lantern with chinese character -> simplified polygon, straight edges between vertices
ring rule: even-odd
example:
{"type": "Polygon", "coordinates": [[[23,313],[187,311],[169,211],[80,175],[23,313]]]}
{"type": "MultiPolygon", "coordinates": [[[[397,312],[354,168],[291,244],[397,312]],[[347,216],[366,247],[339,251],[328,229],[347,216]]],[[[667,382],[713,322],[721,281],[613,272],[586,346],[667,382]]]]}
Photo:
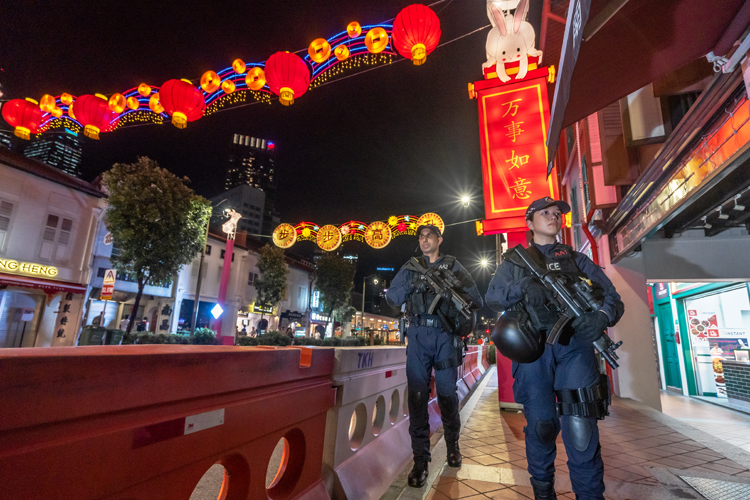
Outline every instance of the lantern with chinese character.
{"type": "Polygon", "coordinates": [[[160,102],[160,94],[157,92],[150,97],[149,102],[149,108],[155,113],[159,114],[164,112],[164,108],[160,102]]]}
{"type": "Polygon", "coordinates": [[[426,61],[426,57],[437,47],[441,35],[440,22],[436,14],[429,7],[419,4],[413,4],[402,10],[396,17],[392,30],[393,46],[403,57],[411,59],[415,65],[421,65],[426,61]]]}
{"type": "Polygon", "coordinates": [[[329,43],[326,39],[322,38],[318,38],[311,43],[308,49],[308,53],[312,61],[317,63],[321,63],[325,61],[330,57],[331,51],[331,47],[329,43]]]}
{"type": "Polygon", "coordinates": [[[219,89],[221,80],[215,71],[206,71],[202,76],[200,82],[201,88],[207,93],[212,93],[219,89]]]}
{"type": "Polygon", "coordinates": [[[14,134],[21,139],[29,140],[32,133],[37,133],[40,124],[42,120],[42,112],[36,100],[28,99],[14,99],[6,103],[2,107],[2,116],[10,126],[14,127],[14,134]]]}
{"type": "Polygon", "coordinates": [[[268,59],[265,66],[265,73],[267,82],[272,92],[279,96],[281,103],[286,106],[290,105],[294,103],[294,99],[299,97],[307,91],[310,83],[310,74],[307,66],[303,60],[297,55],[286,52],[277,52],[268,59]]]}
{"type": "Polygon", "coordinates": [[[138,87],[138,91],[140,95],[144,97],[148,97],[151,93],[151,87],[145,83],[141,83],[138,87]]]}
{"type": "Polygon", "coordinates": [[[75,117],[84,127],[84,135],[92,139],[98,140],[100,131],[108,131],[111,126],[111,122],[117,117],[118,113],[114,112],[109,108],[109,104],[107,98],[99,93],[95,95],[85,95],[78,97],[72,105],[75,109],[75,117]]]}
{"type": "Polygon", "coordinates": [[[347,26],[347,33],[350,38],[355,38],[361,35],[361,27],[359,23],[355,21],[350,23],[347,26]]]}
{"type": "Polygon", "coordinates": [[[256,66],[250,69],[247,73],[245,81],[249,89],[256,91],[261,90],[265,86],[266,82],[265,74],[262,68],[256,66]]]}
{"type": "Polygon", "coordinates": [[[232,66],[232,67],[235,72],[235,73],[240,74],[245,73],[246,68],[246,64],[243,60],[238,58],[233,61],[232,66]]]}
{"type": "Polygon", "coordinates": [[[230,94],[235,91],[236,87],[235,83],[231,80],[226,80],[221,84],[221,88],[226,94],[230,94]]]}
{"type": "Polygon", "coordinates": [[[56,106],[56,101],[54,97],[46,93],[40,100],[40,109],[45,113],[51,113],[56,106]]]}
{"type": "Polygon", "coordinates": [[[110,110],[118,114],[123,112],[126,106],[126,100],[124,96],[120,93],[116,93],[109,98],[108,105],[110,110]]]}
{"type": "Polygon", "coordinates": [[[387,47],[389,40],[386,30],[381,27],[377,27],[369,30],[365,38],[365,44],[370,53],[380,53],[387,47]]]}
{"type": "Polygon", "coordinates": [[[161,86],[159,94],[159,100],[165,111],[172,116],[172,123],[178,128],[184,129],[188,123],[197,120],[203,116],[205,105],[204,95],[188,80],[181,80],[173,79],[167,81],[161,86]]]}
{"type": "Polygon", "coordinates": [[[131,109],[131,110],[135,110],[139,109],[140,104],[137,98],[132,96],[127,98],[126,103],[127,107],[131,109]]]}
{"type": "Polygon", "coordinates": [[[343,44],[338,46],[334,49],[334,54],[339,61],[341,61],[346,60],[349,56],[350,53],[348,47],[343,44]]]}

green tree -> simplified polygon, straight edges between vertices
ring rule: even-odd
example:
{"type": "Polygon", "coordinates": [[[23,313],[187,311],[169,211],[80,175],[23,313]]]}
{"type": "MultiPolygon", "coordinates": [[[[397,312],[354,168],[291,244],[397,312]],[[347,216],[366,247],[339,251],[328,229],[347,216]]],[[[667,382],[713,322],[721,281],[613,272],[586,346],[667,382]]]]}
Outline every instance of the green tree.
{"type": "Polygon", "coordinates": [[[350,295],[353,285],[355,270],[354,266],[338,255],[331,253],[325,253],[318,262],[315,273],[316,286],[320,293],[320,299],[329,310],[332,317],[335,311],[344,319],[350,320],[354,309],[349,307],[350,295]]]}
{"type": "MultiPolygon", "coordinates": [[[[284,249],[266,244],[261,250],[258,261],[259,277],[254,283],[257,293],[256,304],[263,308],[273,308],[276,304],[282,300],[283,295],[286,285],[286,277],[288,270],[285,261],[284,249]]],[[[263,320],[263,312],[260,319],[263,320]]]]}
{"type": "Polygon", "coordinates": [[[177,177],[149,158],[141,157],[135,164],[116,164],[103,175],[103,184],[109,197],[106,227],[112,234],[119,253],[111,259],[114,268],[135,277],[138,289],[127,332],[131,331],[145,286],[168,284],[181,267],[190,263],[205,245],[205,228],[211,213],[211,206],[209,201],[193,192],[187,185],[190,179],[177,177]]]}

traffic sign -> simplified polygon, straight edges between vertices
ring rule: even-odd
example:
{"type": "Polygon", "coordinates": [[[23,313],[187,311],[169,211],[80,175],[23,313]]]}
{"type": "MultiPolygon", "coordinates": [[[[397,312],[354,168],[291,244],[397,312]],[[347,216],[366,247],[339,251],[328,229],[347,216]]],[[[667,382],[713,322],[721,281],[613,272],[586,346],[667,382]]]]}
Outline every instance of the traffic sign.
{"type": "Polygon", "coordinates": [[[116,280],[116,270],[112,269],[108,269],[105,273],[100,298],[100,300],[112,300],[112,295],[114,291],[116,280]]]}

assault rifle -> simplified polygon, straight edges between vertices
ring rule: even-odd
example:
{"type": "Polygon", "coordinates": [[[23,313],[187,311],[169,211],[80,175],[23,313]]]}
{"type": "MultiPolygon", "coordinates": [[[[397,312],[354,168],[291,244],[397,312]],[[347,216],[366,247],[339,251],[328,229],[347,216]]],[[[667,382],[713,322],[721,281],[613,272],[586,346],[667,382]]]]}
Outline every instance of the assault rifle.
{"type": "Polygon", "coordinates": [[[454,334],[464,337],[473,332],[476,325],[476,313],[473,307],[473,300],[463,292],[463,286],[460,280],[455,276],[451,270],[444,270],[423,266],[416,257],[412,257],[407,263],[405,267],[422,275],[437,295],[428,308],[427,314],[436,314],[436,309],[445,291],[449,291],[451,296],[450,300],[461,316],[455,320],[456,325],[444,324],[447,322],[442,313],[438,309],[437,314],[448,330],[454,334]]]}
{"type": "MultiPolygon", "coordinates": [[[[593,289],[589,281],[581,279],[571,280],[566,276],[541,268],[523,247],[519,246],[514,250],[526,266],[541,283],[554,294],[554,304],[561,314],[558,320],[548,334],[546,342],[551,345],[557,343],[564,328],[571,320],[588,312],[598,311],[603,303],[593,296],[593,289]]],[[[614,370],[618,367],[616,350],[622,345],[622,341],[614,343],[606,332],[602,332],[602,336],[592,344],[614,370]]]]}

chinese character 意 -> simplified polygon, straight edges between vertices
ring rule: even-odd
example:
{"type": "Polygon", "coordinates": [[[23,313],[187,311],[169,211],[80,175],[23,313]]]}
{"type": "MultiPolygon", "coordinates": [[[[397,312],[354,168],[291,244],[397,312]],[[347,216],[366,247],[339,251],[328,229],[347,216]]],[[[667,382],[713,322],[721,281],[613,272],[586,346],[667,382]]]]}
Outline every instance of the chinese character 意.
{"type": "Polygon", "coordinates": [[[510,130],[506,136],[511,138],[511,141],[515,143],[518,136],[525,131],[520,126],[525,122],[518,122],[512,121],[510,125],[505,126],[510,130]]]}
{"type": "Polygon", "coordinates": [[[519,105],[514,103],[521,101],[523,99],[519,98],[509,102],[501,104],[504,106],[508,106],[508,108],[503,116],[504,117],[508,115],[509,114],[513,117],[515,116],[518,111],[519,107],[519,105]]]}
{"type": "Polygon", "coordinates": [[[524,165],[528,163],[529,159],[529,155],[521,155],[523,156],[516,155],[514,150],[512,150],[512,157],[505,162],[507,163],[511,163],[509,170],[511,170],[515,168],[519,168],[524,165]]]}
{"type": "Polygon", "coordinates": [[[518,178],[515,183],[516,184],[510,187],[514,190],[513,198],[522,199],[527,199],[531,196],[532,192],[527,190],[528,185],[532,183],[522,178],[518,178]]]}

